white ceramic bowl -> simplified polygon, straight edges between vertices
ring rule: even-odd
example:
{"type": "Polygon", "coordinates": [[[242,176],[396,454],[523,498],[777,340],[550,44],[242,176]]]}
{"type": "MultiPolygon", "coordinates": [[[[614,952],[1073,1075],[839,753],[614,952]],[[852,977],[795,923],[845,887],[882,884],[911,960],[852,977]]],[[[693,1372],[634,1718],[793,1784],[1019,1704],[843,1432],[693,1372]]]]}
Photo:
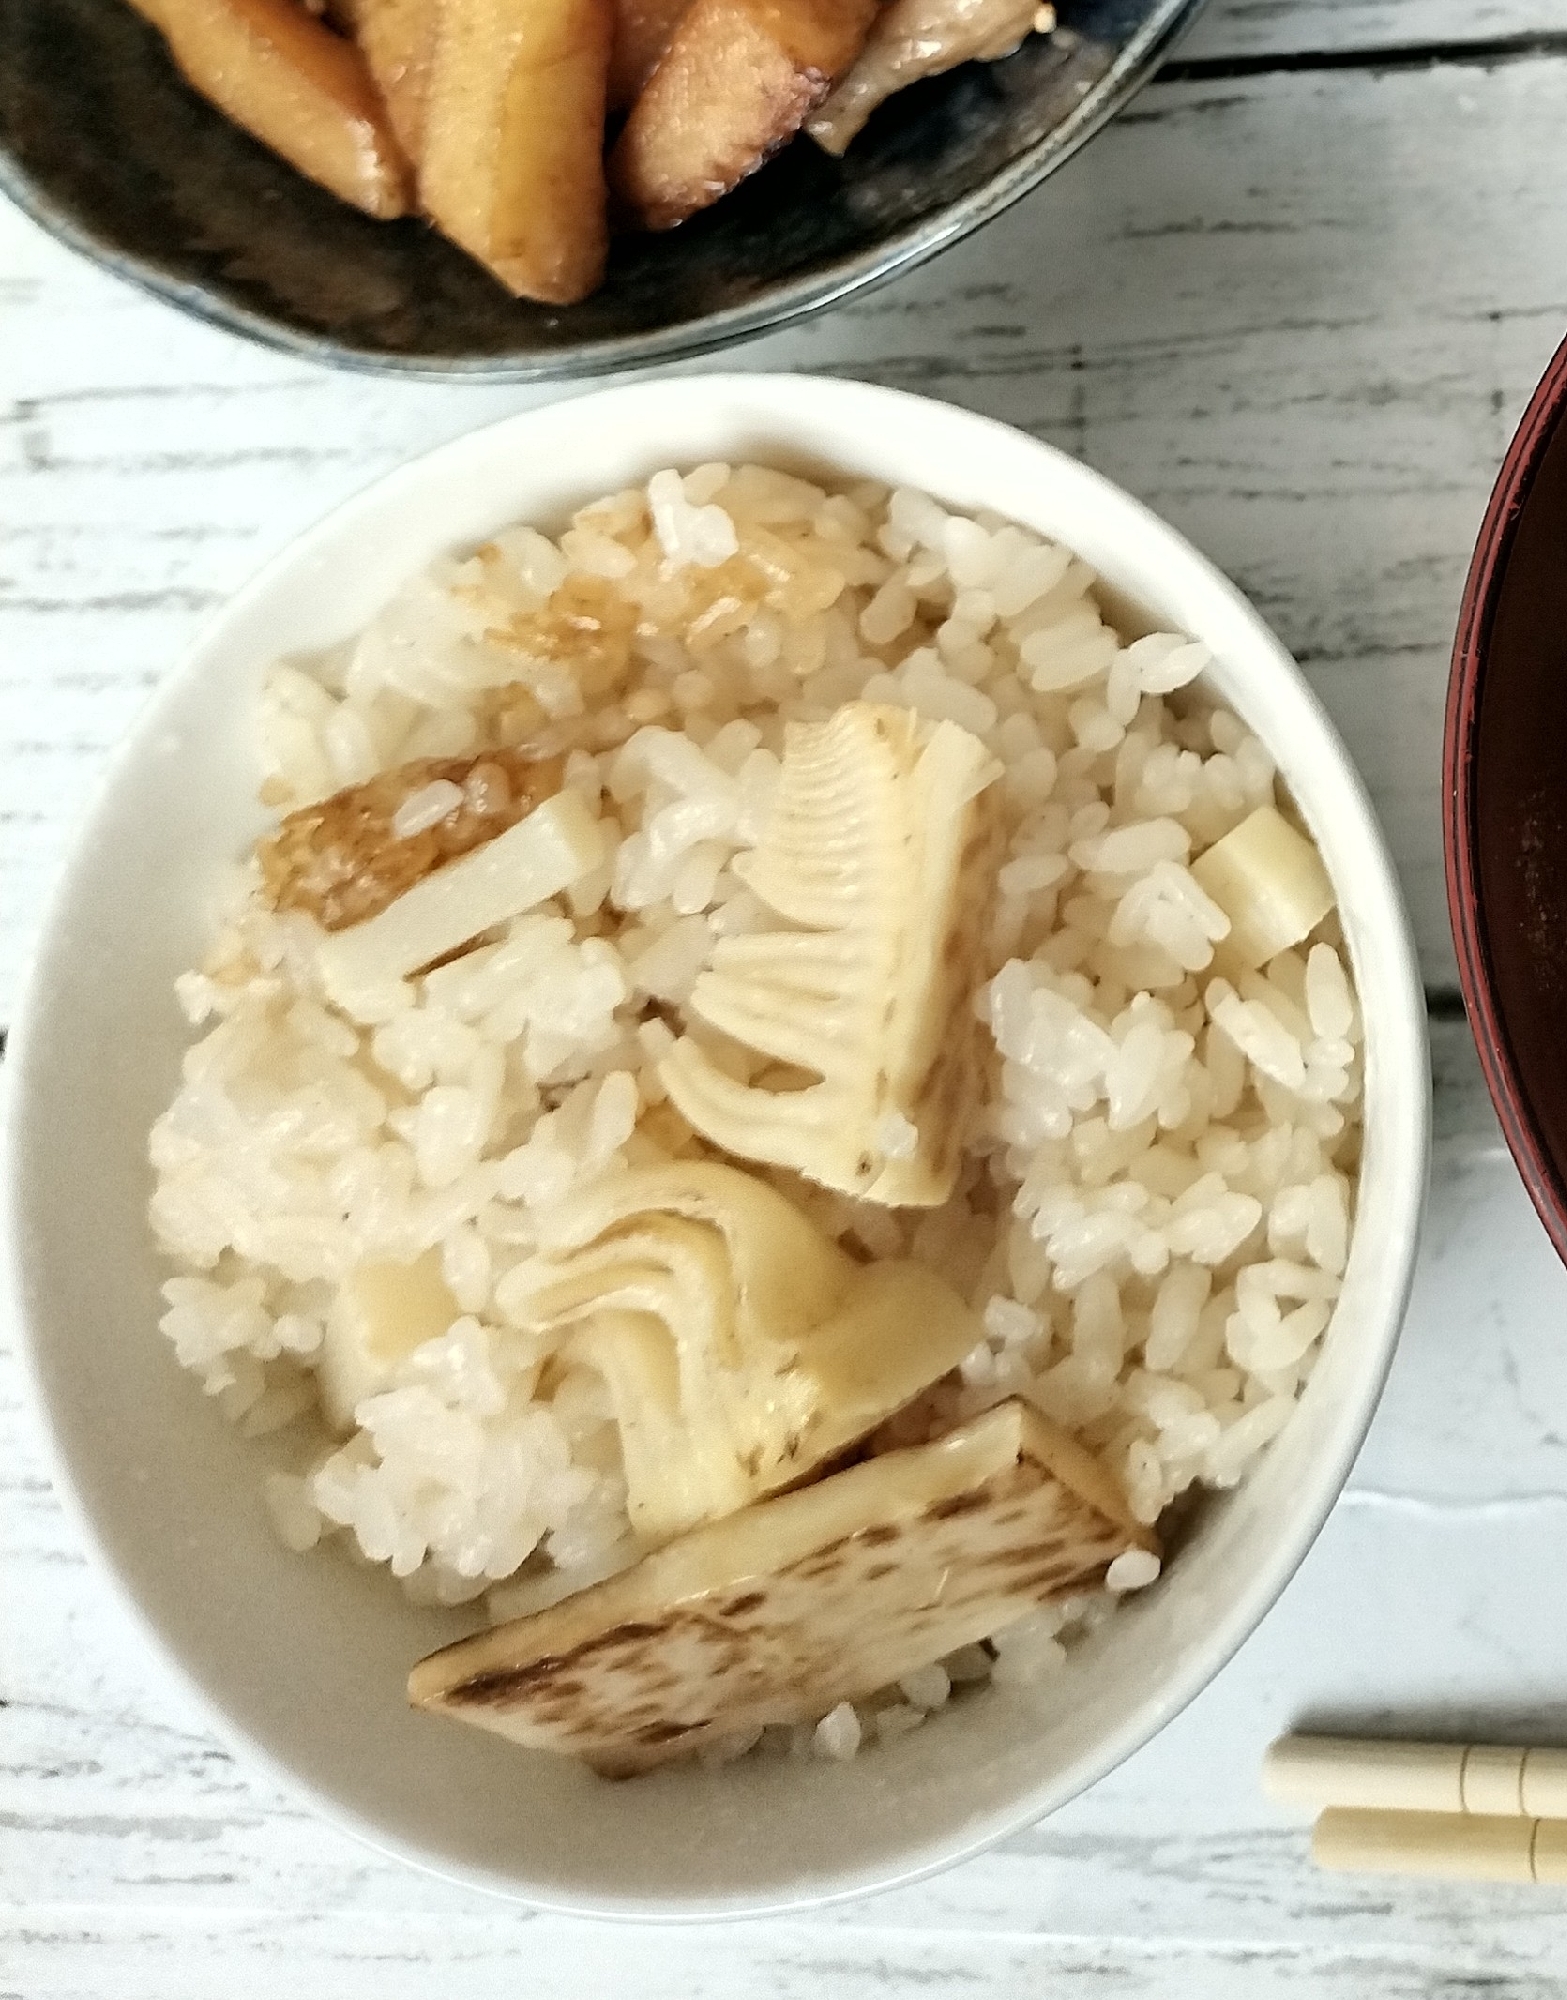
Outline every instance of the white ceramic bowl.
{"type": "Polygon", "coordinates": [[[1176,534],[1090,469],[1013,431],[953,408],[850,382],[736,375],[622,387],[522,415],[455,442],[389,477],[310,532],[241,593],[157,696],[119,758],[80,838],[44,931],[13,1052],[9,1197],[26,1347],[64,1490],[96,1550],[165,1657],[206,1704],[215,1728],[337,1822],[386,1851],[473,1884],[567,1911],[653,1918],[799,1908],[903,1881],[963,1857],[1061,1805],[1137,1748],[1199,1691],[1254,1628],[1298,1564],[1338,1494],[1379,1396],[1409,1285],[1426,1172],[1428,1092],[1422,997],[1399,893],[1375,820],[1344,750],[1286,653],[1239,594],[1176,534]],[[1333,1330],[1298,1412],[1242,1488],[1208,1507],[1164,1579],[1076,1652],[1042,1699],[1000,1689],[849,1766],[758,1760],[716,1774],[682,1768],[621,1786],[407,1710],[402,1689],[409,1664],[455,1628],[450,1618],[406,1607],[384,1576],[285,1552],[259,1503],[259,1448],[241,1442],[181,1372],[156,1328],[159,1271],[145,1227],[147,1127],[171,1096],[187,1035],[169,987],[203,949],[217,873],[258,831],[251,722],[263,667],[278,654],[348,636],[435,554],[521,517],[543,521],[664,465],[720,458],[834,467],[990,508],[1068,543],[1150,618],[1208,642],[1219,688],[1276,756],[1335,880],[1367,1022],[1366,1138],[1354,1248],[1333,1330]]]}

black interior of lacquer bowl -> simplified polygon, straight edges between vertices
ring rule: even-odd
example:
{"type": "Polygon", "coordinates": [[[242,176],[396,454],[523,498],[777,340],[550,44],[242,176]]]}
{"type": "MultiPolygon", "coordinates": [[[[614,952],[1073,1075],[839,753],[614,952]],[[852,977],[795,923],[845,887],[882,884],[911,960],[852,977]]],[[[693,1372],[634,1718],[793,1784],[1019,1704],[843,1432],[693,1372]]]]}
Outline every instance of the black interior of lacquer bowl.
{"type": "Polygon", "coordinates": [[[1498,1053],[1511,1069],[1515,1103],[1498,1107],[1533,1130],[1510,1137],[1531,1182],[1535,1165],[1547,1184],[1531,1190],[1554,1214],[1556,1236],[1567,1205],[1567,422],[1560,413],[1525,494],[1513,529],[1483,655],[1474,743],[1473,849],[1480,939],[1504,1046],[1498,1053]]]}
{"type": "Polygon", "coordinates": [[[325,358],[383,366],[532,376],[590,372],[697,351],[781,320],[914,260],[996,212],[1050,170],[1135,88],[1200,0],[1062,0],[1060,32],[1031,39],[1005,63],[967,66],[904,92],[883,109],[840,164],[808,142],[794,143],[735,194],[669,236],[620,238],[603,289],[566,310],[519,303],[419,221],[376,224],[307,183],[199,99],[177,76],[156,33],[121,0],[0,0],[0,185],[47,228],[177,304],[254,336],[325,358]]]}

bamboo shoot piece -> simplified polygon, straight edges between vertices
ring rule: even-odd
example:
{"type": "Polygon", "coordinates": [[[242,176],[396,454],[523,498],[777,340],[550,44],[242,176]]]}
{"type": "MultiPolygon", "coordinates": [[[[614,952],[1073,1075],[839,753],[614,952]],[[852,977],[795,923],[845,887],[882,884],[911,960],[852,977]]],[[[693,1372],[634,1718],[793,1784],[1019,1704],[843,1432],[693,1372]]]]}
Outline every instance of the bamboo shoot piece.
{"type": "Polygon", "coordinates": [[[416,165],[422,153],[428,88],[438,22],[437,0],[355,0],[354,35],[387,108],[387,114],[405,156],[416,165]]]}
{"type": "Polygon", "coordinates": [[[392,1386],[397,1371],[417,1347],[446,1333],[461,1312],[442,1279],[440,1250],[430,1250],[413,1263],[365,1262],[354,1269],[339,1289],[327,1321],[324,1340],[316,1366],[323,1406],[333,1426],[345,1435],[353,1430],[358,1404],[392,1386]]]}
{"type": "Polygon", "coordinates": [[[795,1071],[805,1087],[777,1089],[737,1082],[688,1034],[671,1049],[658,1072],[673,1104],[696,1130],[729,1153],[790,1168],[828,1187],[885,1205],[939,1206],[952,1192],[979,1075],[978,1025],[971,1005],[995,868],[997,831],[986,790],[999,768],[979,739],[949,721],[931,725],[907,709],[852,702],[821,724],[789,726],[776,804],[760,844],[733,864],[753,892],[795,928],[721,939],[691,994],[690,1011],[698,1020],[795,1071]]]}
{"type": "Polygon", "coordinates": [[[679,22],[692,0],[616,0],[608,95],[611,110],[624,110],[636,101],[665,52],[679,22]]]}
{"type": "Polygon", "coordinates": [[[1334,906],[1334,892],[1321,858],[1312,844],[1271,806],[1261,806],[1191,863],[1190,874],[1230,920],[1231,929],[1223,943],[1223,957],[1246,970],[1255,970],[1282,952],[1302,942],[1334,906]]]}
{"type": "Polygon", "coordinates": [[[632,214],[648,229],[669,229],[720,198],[790,138],[856,57],[875,14],[875,0],[693,0],[631,113],[611,158],[611,183],[632,214]]]}
{"type": "Polygon", "coordinates": [[[503,1309],[516,1321],[558,1336],[575,1328],[568,1353],[604,1375],[621,1437],[632,1527],[644,1544],[655,1544],[799,1480],[856,1442],[959,1364],[984,1335],[979,1321],[958,1294],[928,1267],[901,1259],[858,1265],[782,1194],[754,1177],[717,1162],[687,1162],[618,1174],[543,1220],[546,1247],[504,1280],[503,1309]]]}
{"type": "Polygon", "coordinates": [[[418,881],[502,833],[561,789],[563,758],[529,758],[514,750],[500,749],[456,759],[422,759],[406,763],[286,815],[274,836],[257,844],[257,856],[266,897],[275,909],[301,910],[330,931],[348,928],[378,914],[418,881]],[[397,814],[406,802],[435,783],[446,783],[458,794],[444,818],[412,835],[397,834],[397,814]]]}
{"type": "Polygon", "coordinates": [[[420,1662],[408,1680],[410,1701],[533,1747],[583,1756],[605,1775],[631,1775],[736,1731],[812,1719],[987,1634],[1046,1601],[1097,1587],[1113,1559],[1131,1548],[1156,1548],[1100,1462],[1040,1416],[1014,1400],[925,1447],[891,1452],[693,1531],[630,1568],[547,1609],[452,1645],[420,1662]]]}
{"type": "Polygon", "coordinates": [[[389,219],[407,212],[409,171],[361,53],[293,0],[134,0],[140,12],[163,32],[175,62],[193,87],[230,118],[312,180],[376,218],[389,219]]]}
{"type": "Polygon", "coordinates": [[[607,249],[606,201],[602,157],[606,86],[612,31],[612,0],[438,0],[439,20],[426,109],[419,182],[421,200],[435,223],[517,295],[560,305],[592,292],[602,275],[607,249]]]}
{"type": "Polygon", "coordinates": [[[579,792],[568,790],[556,794],[497,837],[426,875],[367,920],[329,934],[318,950],[318,966],[330,998],[351,1013],[358,998],[435,963],[487,930],[529,910],[562,891],[599,864],[605,853],[604,831],[579,792]]]}

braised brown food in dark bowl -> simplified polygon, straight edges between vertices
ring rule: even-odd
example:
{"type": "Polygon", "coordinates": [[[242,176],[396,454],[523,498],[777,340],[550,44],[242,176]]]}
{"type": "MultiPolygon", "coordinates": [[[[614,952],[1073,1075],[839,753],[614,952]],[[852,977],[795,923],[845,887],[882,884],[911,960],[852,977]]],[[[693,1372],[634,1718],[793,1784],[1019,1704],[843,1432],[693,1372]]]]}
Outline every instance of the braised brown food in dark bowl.
{"type": "Polygon", "coordinates": [[[805,136],[785,145],[722,199],[672,228],[618,230],[610,240],[603,283],[573,305],[513,298],[498,280],[416,214],[383,221],[349,206],[242,131],[184,80],[157,28],[120,0],[0,0],[0,188],[62,240],[182,308],[247,335],[323,361],[417,372],[525,379],[598,372],[707,350],[789,319],[916,263],[989,219],[1046,176],[1130,98],[1200,0],[1062,0],[1054,33],[1032,33],[1005,59],[964,64],[900,90],[875,110],[839,159],[805,136]]]}

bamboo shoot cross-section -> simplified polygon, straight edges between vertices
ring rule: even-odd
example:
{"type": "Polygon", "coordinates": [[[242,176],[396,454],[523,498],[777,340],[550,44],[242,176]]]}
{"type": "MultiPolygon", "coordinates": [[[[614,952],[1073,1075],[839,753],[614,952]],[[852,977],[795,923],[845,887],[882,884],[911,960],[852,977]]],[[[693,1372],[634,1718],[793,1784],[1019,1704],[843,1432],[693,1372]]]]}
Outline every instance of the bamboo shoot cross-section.
{"type": "Polygon", "coordinates": [[[932,1444],[883,1455],[690,1532],[619,1575],[535,1614],[460,1642],[420,1662],[409,1679],[411,1701],[534,1747],[581,1755],[607,1775],[630,1775],[735,1731],[811,1719],[1004,1626],[1038,1604],[1099,1585],[1111,1561],[1130,1548],[1154,1548],[1102,1464],[1023,1404],[1009,1401],[932,1444]]]}

